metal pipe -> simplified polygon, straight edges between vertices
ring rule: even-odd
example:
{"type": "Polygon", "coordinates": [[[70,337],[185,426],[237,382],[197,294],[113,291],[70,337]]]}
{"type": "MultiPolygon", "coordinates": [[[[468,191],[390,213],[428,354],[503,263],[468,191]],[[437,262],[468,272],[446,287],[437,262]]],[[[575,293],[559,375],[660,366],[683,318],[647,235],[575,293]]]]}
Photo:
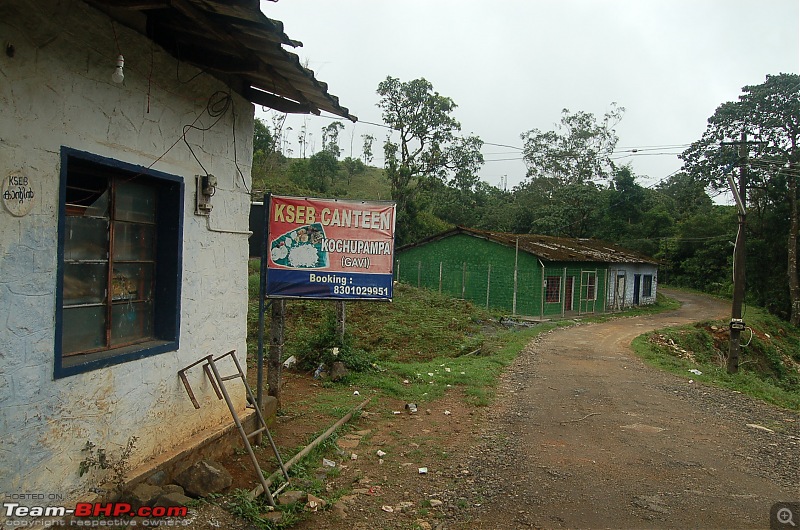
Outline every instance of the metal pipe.
{"type": "MultiPolygon", "coordinates": [[[[286,471],[307,455],[322,442],[333,434],[338,428],[351,419],[355,412],[360,410],[369,403],[372,398],[370,397],[354,408],[346,415],[313,441],[307,446],[284,464],[286,471]]],[[[262,484],[258,485],[255,489],[250,492],[251,499],[255,499],[259,495],[264,492],[264,488],[268,488],[277,477],[281,474],[281,470],[278,470],[265,479],[262,484]]]]}
{"type": "MultiPolygon", "coordinates": [[[[243,440],[247,440],[247,433],[245,432],[240,420],[235,412],[235,408],[224,384],[220,384],[220,389],[229,408],[231,410],[234,422],[243,440]]],[[[245,447],[255,470],[260,470],[260,465],[249,443],[244,443],[245,447]]],[[[267,500],[270,506],[275,506],[274,500],[268,490],[268,485],[265,481],[262,473],[257,473],[262,486],[267,495],[267,500]]],[[[221,377],[213,360],[210,360],[209,365],[213,372],[216,380],[221,381],[221,377]]]]}

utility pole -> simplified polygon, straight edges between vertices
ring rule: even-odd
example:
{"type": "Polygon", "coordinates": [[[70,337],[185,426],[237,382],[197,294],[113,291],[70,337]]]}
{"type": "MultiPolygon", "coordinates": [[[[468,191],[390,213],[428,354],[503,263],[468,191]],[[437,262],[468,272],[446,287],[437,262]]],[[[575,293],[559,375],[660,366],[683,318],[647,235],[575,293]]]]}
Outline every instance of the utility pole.
{"type": "Polygon", "coordinates": [[[745,263],[746,211],[745,207],[746,201],[748,158],[749,151],[746,133],[742,132],[740,142],[723,142],[723,144],[738,145],[739,151],[739,162],[740,166],[738,190],[732,176],[728,174],[728,180],[738,208],[738,231],[734,251],[733,278],[733,296],[730,329],[729,353],[727,361],[727,372],[731,374],[738,372],[741,347],[740,342],[741,331],[745,330],[745,324],[742,317],[742,309],[745,291],[745,263]]]}

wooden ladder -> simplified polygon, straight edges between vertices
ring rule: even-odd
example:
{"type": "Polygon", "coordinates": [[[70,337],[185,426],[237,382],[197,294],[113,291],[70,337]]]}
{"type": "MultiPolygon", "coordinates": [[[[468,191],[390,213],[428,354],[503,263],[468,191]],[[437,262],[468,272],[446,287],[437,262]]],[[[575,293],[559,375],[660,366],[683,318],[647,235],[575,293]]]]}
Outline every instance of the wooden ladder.
{"type": "Polygon", "coordinates": [[[179,376],[195,408],[199,410],[200,404],[196,399],[186,376],[186,371],[195,366],[201,365],[218,398],[225,400],[264,492],[270,505],[275,506],[274,497],[289,484],[289,476],[278,450],[270,433],[263,415],[252,391],[246,380],[246,376],[235,354],[235,349],[215,358],[213,355],[209,355],[178,371],[179,376]],[[271,493],[251,445],[250,439],[262,433],[266,434],[284,477],[285,481],[275,492],[271,493]],[[247,408],[254,408],[257,418],[258,428],[250,433],[246,433],[225,385],[225,381],[237,379],[241,380],[246,390],[248,398],[247,408]],[[231,375],[222,376],[219,371],[217,363],[228,356],[232,359],[236,367],[237,372],[231,375]]]}

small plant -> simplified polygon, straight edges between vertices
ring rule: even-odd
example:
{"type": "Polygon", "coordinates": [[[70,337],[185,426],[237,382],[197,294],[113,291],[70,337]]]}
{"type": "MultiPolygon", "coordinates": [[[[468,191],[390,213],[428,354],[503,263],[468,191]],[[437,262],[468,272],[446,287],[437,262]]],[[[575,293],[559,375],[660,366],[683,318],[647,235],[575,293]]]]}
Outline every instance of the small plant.
{"type": "Polygon", "coordinates": [[[125,447],[117,457],[110,456],[106,450],[102,448],[98,448],[94,443],[89,440],[81,451],[87,454],[86,458],[79,463],[79,476],[82,476],[93,469],[110,470],[109,476],[107,476],[100,481],[100,485],[107,483],[110,480],[118,491],[122,491],[125,484],[125,477],[130,469],[130,457],[138,439],[135,435],[129,438],[125,447]]]}
{"type": "Polygon", "coordinates": [[[344,339],[340,338],[336,330],[336,316],[334,311],[326,311],[324,320],[317,331],[308,334],[305,338],[304,344],[301,348],[300,367],[306,370],[313,370],[320,365],[330,366],[335,362],[340,361],[350,370],[357,372],[371,371],[374,367],[375,357],[363,349],[354,347],[354,340],[350,332],[345,332],[344,339]]]}

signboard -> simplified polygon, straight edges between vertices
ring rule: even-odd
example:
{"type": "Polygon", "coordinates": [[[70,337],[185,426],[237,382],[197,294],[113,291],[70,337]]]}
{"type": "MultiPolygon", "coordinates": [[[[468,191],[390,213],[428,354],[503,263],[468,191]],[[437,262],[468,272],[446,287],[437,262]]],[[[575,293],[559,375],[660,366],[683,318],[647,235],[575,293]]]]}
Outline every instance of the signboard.
{"type": "Polygon", "coordinates": [[[395,204],[390,202],[371,202],[344,200],[273,196],[269,197],[268,205],[267,234],[265,238],[267,265],[266,296],[281,298],[355,299],[391,300],[392,293],[395,216],[395,204]]]}
{"type": "Polygon", "coordinates": [[[32,210],[36,194],[34,190],[32,179],[18,172],[14,172],[4,178],[0,187],[0,194],[7,210],[13,215],[19,217],[25,216],[32,210]]]}

